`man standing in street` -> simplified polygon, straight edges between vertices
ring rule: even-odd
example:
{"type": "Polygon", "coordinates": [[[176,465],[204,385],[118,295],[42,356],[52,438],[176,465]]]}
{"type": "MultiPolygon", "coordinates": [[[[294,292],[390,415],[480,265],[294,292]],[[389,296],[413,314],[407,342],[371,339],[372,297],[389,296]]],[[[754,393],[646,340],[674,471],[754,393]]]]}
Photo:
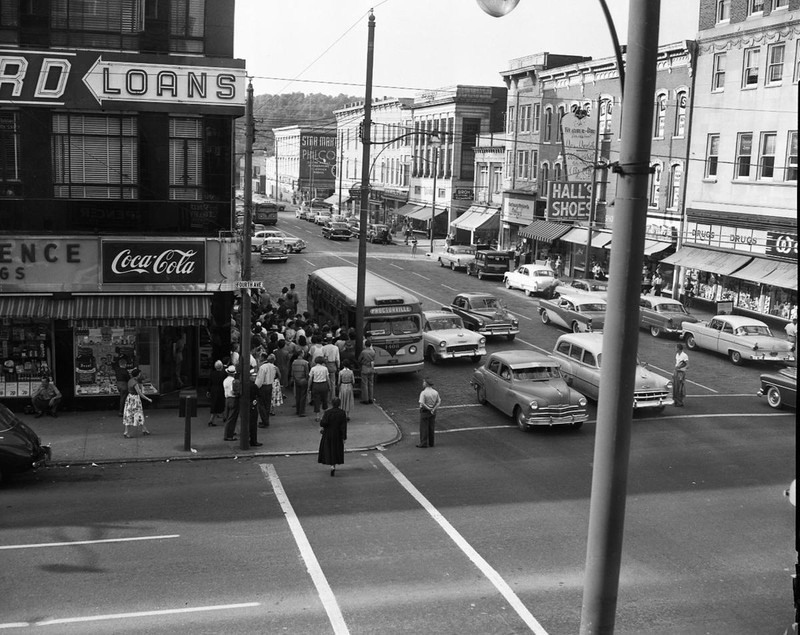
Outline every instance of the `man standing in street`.
{"type": "Polygon", "coordinates": [[[675,366],[673,374],[673,392],[674,406],[683,408],[685,396],[685,383],[686,371],[688,367],[688,356],[684,351],[683,344],[679,343],[676,346],[675,366]]]}
{"type": "MultiPolygon", "coordinates": [[[[237,370],[235,366],[231,365],[226,369],[226,377],[223,383],[223,387],[225,398],[224,423],[224,441],[236,441],[235,430],[240,408],[239,401],[239,397],[240,393],[237,389],[236,376],[237,370]]],[[[241,382],[237,384],[240,386],[241,382]]]]}
{"type": "Polygon", "coordinates": [[[331,399],[336,394],[335,389],[337,381],[337,373],[341,364],[340,349],[332,341],[330,335],[324,336],[324,343],[321,350],[322,355],[329,373],[328,380],[328,393],[331,399]]]}
{"type": "Polygon", "coordinates": [[[277,375],[277,368],[273,363],[275,359],[274,355],[263,353],[261,355],[261,364],[258,369],[255,382],[258,392],[258,411],[261,421],[257,426],[264,428],[270,426],[270,412],[272,405],[272,399],[273,383],[277,375]]]}
{"type": "Polygon", "coordinates": [[[358,361],[360,369],[361,385],[361,403],[368,404],[372,403],[374,399],[374,382],[375,370],[374,366],[376,354],[369,337],[364,340],[364,347],[361,352],[358,361]]]}
{"type": "Polygon", "coordinates": [[[796,347],[797,329],[797,319],[795,316],[785,327],[785,331],[787,336],[787,340],[790,342],[792,347],[791,350],[795,351],[796,347]]]}
{"type": "Polygon", "coordinates": [[[440,395],[435,389],[432,381],[427,378],[423,380],[423,389],[419,396],[420,420],[420,442],[416,447],[421,448],[434,447],[434,437],[436,417],[436,413],[441,403],[440,395]]]}

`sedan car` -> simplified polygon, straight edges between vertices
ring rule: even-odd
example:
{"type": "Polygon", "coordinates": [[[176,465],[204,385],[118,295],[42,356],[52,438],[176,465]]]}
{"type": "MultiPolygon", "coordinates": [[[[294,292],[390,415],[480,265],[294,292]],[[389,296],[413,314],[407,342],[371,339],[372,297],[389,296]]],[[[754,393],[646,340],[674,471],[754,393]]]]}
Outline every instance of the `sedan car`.
{"type": "Polygon", "coordinates": [[[469,245],[453,245],[446,247],[445,251],[438,253],[436,256],[441,267],[448,267],[452,270],[461,269],[467,270],[470,263],[474,260],[476,251],[475,246],[469,245]]]}
{"type": "MultiPolygon", "coordinates": [[[[599,398],[602,354],[602,333],[571,333],[560,336],[556,342],[552,356],[561,363],[561,369],[569,385],[596,402],[599,398]]],[[[637,358],[634,391],[634,410],[646,408],[662,409],[666,406],[675,404],[672,395],[672,381],[649,370],[637,358]]]]}
{"type": "Polygon", "coordinates": [[[572,278],[574,279],[559,280],[554,290],[555,293],[559,294],[590,293],[601,298],[606,299],[608,291],[608,281],[602,281],[593,279],[581,278],[572,278]]]}
{"type": "Polygon", "coordinates": [[[0,483],[10,478],[15,474],[45,466],[51,457],[51,447],[42,444],[40,438],[33,430],[4,405],[0,404],[0,483]]]}
{"type": "Polygon", "coordinates": [[[260,248],[260,256],[261,262],[287,262],[289,250],[283,238],[270,236],[265,238],[260,248]]]}
{"type": "Polygon", "coordinates": [[[733,364],[740,365],[747,361],[782,362],[794,361],[795,357],[792,348],[792,344],[785,340],[774,336],[767,324],[756,319],[744,316],[723,314],[714,317],[707,321],[692,322],[684,321],[682,327],[687,348],[693,350],[701,348],[727,355],[733,364]]]}
{"type": "Polygon", "coordinates": [[[652,337],[658,337],[663,334],[672,334],[683,335],[683,323],[695,323],[699,321],[695,316],[691,315],[679,301],[668,297],[660,296],[642,295],[640,299],[640,327],[649,329],[652,337]]]}
{"type": "Polygon", "coordinates": [[[461,293],[454,298],[450,307],[443,307],[444,310],[451,310],[462,318],[466,327],[485,335],[505,335],[508,340],[513,340],[519,331],[519,320],[506,310],[501,301],[491,294],[485,293],[461,293]]]}
{"type": "Polygon", "coordinates": [[[522,289],[528,297],[533,294],[541,294],[547,297],[551,296],[558,283],[555,272],[551,269],[543,265],[531,265],[522,265],[515,270],[506,272],[503,276],[503,281],[507,289],[522,289]]]}
{"type": "Polygon", "coordinates": [[[579,293],[574,295],[562,295],[551,300],[541,300],[539,304],[539,314],[543,324],[555,324],[571,330],[575,333],[583,332],[602,331],[607,306],[606,301],[601,298],[588,294],[579,293]]]}
{"type": "Polygon", "coordinates": [[[509,350],[492,353],[484,364],[475,370],[470,383],[475,390],[479,404],[490,403],[502,412],[512,416],[520,429],[527,430],[535,426],[547,426],[566,425],[578,430],[588,418],[586,408],[587,400],[580,392],[568,386],[560,370],[560,363],[551,357],[534,351],[522,350],[509,350]]]}
{"type": "Polygon", "coordinates": [[[435,364],[443,360],[468,357],[474,362],[479,361],[486,352],[485,344],[487,338],[466,328],[461,317],[448,310],[439,311],[423,311],[423,321],[424,357],[435,364]]]}
{"type": "Polygon", "coordinates": [[[349,241],[351,237],[351,231],[349,226],[346,222],[328,221],[322,228],[322,237],[331,240],[345,240],[349,241]]]}
{"type": "Polygon", "coordinates": [[[392,243],[392,236],[391,231],[388,225],[372,223],[367,226],[366,240],[371,243],[377,243],[388,244],[392,243]]]}
{"type": "Polygon", "coordinates": [[[314,217],[314,223],[317,225],[324,225],[331,220],[331,214],[326,211],[321,212],[317,211],[314,217]]]}
{"type": "Polygon", "coordinates": [[[281,238],[284,242],[287,248],[290,253],[299,253],[307,247],[307,243],[302,239],[298,237],[289,235],[278,229],[269,229],[256,232],[251,241],[251,251],[259,251],[264,239],[268,237],[281,238]]]}
{"type": "Polygon", "coordinates": [[[757,394],[758,396],[762,396],[766,395],[768,404],[772,407],[777,409],[784,406],[796,409],[797,376],[797,366],[783,368],[775,372],[760,374],[761,387],[757,394]]]}

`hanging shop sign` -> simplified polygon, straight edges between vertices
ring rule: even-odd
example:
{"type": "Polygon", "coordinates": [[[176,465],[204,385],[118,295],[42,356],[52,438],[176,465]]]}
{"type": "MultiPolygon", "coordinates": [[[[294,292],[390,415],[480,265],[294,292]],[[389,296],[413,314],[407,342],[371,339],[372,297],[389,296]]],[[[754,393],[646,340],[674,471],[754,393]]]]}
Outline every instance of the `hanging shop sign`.
{"type": "Polygon", "coordinates": [[[590,216],[592,188],[592,183],[585,182],[548,181],[548,220],[589,220],[590,216]]]}
{"type": "Polygon", "coordinates": [[[135,104],[147,104],[150,110],[195,111],[203,105],[218,113],[221,109],[227,114],[243,114],[246,95],[246,73],[243,60],[225,60],[226,64],[241,64],[237,67],[207,65],[209,58],[197,58],[197,66],[190,57],[181,58],[181,64],[164,64],[163,57],[133,54],[87,51],[28,51],[16,49],[0,49],[0,104],[97,109],[126,109],[135,104]]]}
{"type": "Polygon", "coordinates": [[[524,198],[505,197],[503,201],[501,221],[507,223],[521,224],[528,225],[533,222],[536,200],[524,198]]]}
{"type": "MultiPolygon", "coordinates": [[[[301,133],[300,140],[300,178],[312,178],[316,181],[335,179],[336,175],[337,154],[336,149],[336,132],[328,134],[311,134],[301,133]]],[[[322,185],[317,183],[318,187],[322,185]]]]}
{"type": "Polygon", "coordinates": [[[574,104],[569,112],[562,117],[560,124],[562,128],[562,154],[564,158],[566,177],[568,181],[582,181],[589,182],[593,181],[597,138],[597,127],[595,119],[588,110],[578,105],[574,104]]]}
{"type": "Polygon", "coordinates": [[[144,284],[170,283],[175,284],[201,283],[205,282],[205,241],[116,241],[104,240],[101,247],[102,277],[104,283],[144,284]]]}
{"type": "Polygon", "coordinates": [[[453,189],[452,196],[452,200],[473,200],[473,189],[464,187],[458,187],[453,189]]]}

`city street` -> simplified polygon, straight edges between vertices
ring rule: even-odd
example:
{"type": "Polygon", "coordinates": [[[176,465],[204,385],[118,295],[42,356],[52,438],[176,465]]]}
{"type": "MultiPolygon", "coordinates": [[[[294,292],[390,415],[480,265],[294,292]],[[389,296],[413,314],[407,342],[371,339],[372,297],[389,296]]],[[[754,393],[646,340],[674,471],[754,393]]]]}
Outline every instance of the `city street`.
{"type": "MultiPolygon", "coordinates": [[[[2,615],[0,629],[48,628],[57,633],[404,633],[575,633],[579,630],[597,406],[590,402],[590,421],[577,431],[550,429],[524,433],[494,407],[479,405],[469,384],[471,361],[425,365],[443,399],[435,448],[416,449],[420,374],[379,378],[376,401],[399,425],[405,438],[385,451],[348,454],[335,479],[312,455],[217,461],[190,461],[112,466],[52,468],[22,476],[3,490],[0,529],[2,615]]],[[[793,619],[791,576],[795,563],[794,510],[783,493],[795,476],[796,412],[774,410],[755,395],[763,365],[733,366],[727,358],[698,350],[690,353],[686,408],[634,415],[625,535],[615,633],[629,635],[782,633],[793,619]]],[[[368,268],[421,297],[425,310],[447,305],[456,293],[470,290],[495,292],[520,319],[521,332],[514,341],[488,338],[488,351],[520,347],[549,353],[562,330],[539,321],[536,298],[441,267],[425,256],[428,241],[421,241],[416,257],[401,243],[368,246],[368,268]]],[[[281,213],[277,228],[308,241],[308,248],[285,263],[262,263],[253,255],[253,279],[262,279],[272,293],[295,281],[305,309],[305,276],[316,268],[356,263],[358,243],[322,240],[320,228],[287,212],[281,213]]],[[[656,338],[641,330],[639,352],[652,371],[670,376],[676,339],[656,338]]]]}

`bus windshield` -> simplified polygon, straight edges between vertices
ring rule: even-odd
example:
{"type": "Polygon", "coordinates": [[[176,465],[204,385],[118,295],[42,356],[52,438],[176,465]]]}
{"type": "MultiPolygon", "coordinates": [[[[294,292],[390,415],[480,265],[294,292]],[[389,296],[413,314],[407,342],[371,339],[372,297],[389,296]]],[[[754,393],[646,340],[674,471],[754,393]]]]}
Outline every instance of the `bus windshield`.
{"type": "Polygon", "coordinates": [[[382,317],[378,319],[369,319],[365,321],[365,334],[372,337],[408,335],[420,333],[420,324],[419,317],[415,315],[411,316],[405,315],[394,317],[382,317]]]}

